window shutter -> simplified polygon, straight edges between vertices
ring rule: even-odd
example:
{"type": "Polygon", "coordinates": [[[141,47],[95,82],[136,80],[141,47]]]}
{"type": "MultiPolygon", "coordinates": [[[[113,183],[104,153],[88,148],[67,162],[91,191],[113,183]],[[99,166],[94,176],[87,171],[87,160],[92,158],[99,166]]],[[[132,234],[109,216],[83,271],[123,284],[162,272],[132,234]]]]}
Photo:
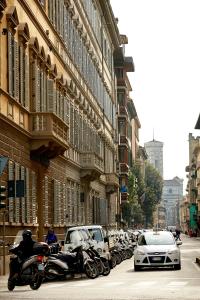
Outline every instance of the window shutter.
{"type": "Polygon", "coordinates": [[[36,110],[37,112],[41,112],[42,111],[41,96],[41,85],[42,79],[41,81],[42,76],[42,72],[38,65],[37,66],[37,86],[36,90],[37,94],[36,99],[37,100],[36,103],[36,110]]]}
{"type": "Polygon", "coordinates": [[[67,184],[63,183],[63,221],[64,225],[66,225],[67,217],[66,219],[67,211],[67,199],[66,195],[67,197],[66,190],[66,185],[67,184]]]}
{"type": "MultiPolygon", "coordinates": [[[[20,222],[20,199],[17,197],[15,197],[15,222],[18,223],[20,222]]],[[[15,163],[15,182],[20,179],[19,172],[20,172],[19,165],[18,163],[15,163]]]]}
{"type": "Polygon", "coordinates": [[[32,109],[35,113],[37,110],[37,83],[38,79],[37,78],[38,73],[37,72],[37,63],[35,59],[32,63],[31,67],[32,83],[32,109]]]}
{"type": "Polygon", "coordinates": [[[50,112],[55,112],[55,99],[54,94],[55,96],[54,91],[54,81],[52,79],[48,79],[47,84],[47,91],[48,103],[47,101],[48,106],[47,111],[50,112]]]}
{"type": "Polygon", "coordinates": [[[32,204],[32,223],[35,224],[36,224],[36,204],[37,206],[36,201],[36,176],[35,172],[32,171],[31,174],[31,198],[32,202],[31,200],[32,204]]]}
{"type": "Polygon", "coordinates": [[[14,43],[14,67],[13,71],[14,75],[14,96],[18,102],[19,100],[19,49],[18,44],[15,40],[14,43]]]}
{"type": "Polygon", "coordinates": [[[9,30],[8,32],[8,37],[7,35],[8,39],[8,91],[11,96],[13,96],[13,47],[12,43],[13,37],[11,32],[9,30]]]}
{"type": "MultiPolygon", "coordinates": [[[[14,197],[9,197],[9,222],[14,222],[14,197]]],[[[14,163],[10,160],[9,159],[8,166],[8,180],[10,181],[12,180],[13,182],[14,178],[14,163]]]]}
{"type": "Polygon", "coordinates": [[[30,223],[30,211],[31,207],[30,202],[30,181],[29,183],[30,178],[29,174],[29,170],[30,169],[26,168],[26,174],[25,172],[26,178],[25,183],[26,183],[25,187],[26,185],[26,222],[29,223],[30,223]]]}
{"type": "Polygon", "coordinates": [[[48,216],[49,203],[48,202],[49,195],[48,194],[48,178],[49,177],[45,176],[44,181],[44,194],[45,192],[44,197],[44,223],[47,224],[49,223],[48,216]]]}
{"type": "Polygon", "coordinates": [[[57,88],[56,91],[56,115],[60,117],[60,92],[57,88]]]}
{"type": "MultiPolygon", "coordinates": [[[[22,223],[25,223],[26,221],[26,208],[25,197],[21,197],[20,200],[21,205],[21,209],[22,223]]],[[[21,166],[21,178],[19,179],[24,180],[25,180],[25,170],[23,166],[21,166]]]]}
{"type": "Polygon", "coordinates": [[[22,45],[20,45],[19,48],[19,101],[23,106],[24,104],[24,78],[25,80],[24,75],[24,50],[22,45]]]}
{"type": "Polygon", "coordinates": [[[54,220],[54,224],[58,224],[59,222],[59,197],[58,182],[57,180],[53,180],[53,192],[54,190],[53,197],[53,206],[54,212],[53,210],[54,220]]]}
{"type": "Polygon", "coordinates": [[[24,82],[25,80],[24,86],[25,84],[25,106],[28,110],[29,109],[30,103],[30,101],[29,96],[30,98],[29,89],[30,89],[29,84],[29,60],[28,55],[25,55],[24,60],[25,58],[25,78],[24,82]]]}
{"type": "Polygon", "coordinates": [[[47,75],[45,71],[43,74],[44,75],[43,82],[43,111],[46,112],[47,110],[47,75]]]}
{"type": "Polygon", "coordinates": [[[42,70],[40,70],[40,78],[39,82],[40,94],[40,111],[43,112],[44,110],[44,71],[42,70]]]}

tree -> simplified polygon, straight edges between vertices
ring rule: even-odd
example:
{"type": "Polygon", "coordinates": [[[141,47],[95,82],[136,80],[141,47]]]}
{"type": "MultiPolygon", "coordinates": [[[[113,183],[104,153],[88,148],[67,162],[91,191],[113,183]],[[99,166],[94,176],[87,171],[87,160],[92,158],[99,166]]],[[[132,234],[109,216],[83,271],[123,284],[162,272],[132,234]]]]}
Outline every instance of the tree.
{"type": "Polygon", "coordinates": [[[147,163],[145,170],[145,196],[144,200],[142,204],[142,208],[145,216],[146,222],[146,226],[148,226],[148,224],[152,225],[153,223],[153,213],[155,210],[156,206],[160,203],[162,195],[163,183],[163,179],[161,175],[159,173],[152,165],[148,164],[147,163]]]}
{"type": "Polygon", "coordinates": [[[143,223],[144,220],[143,211],[141,207],[140,200],[141,196],[144,194],[145,185],[144,187],[144,180],[142,177],[139,166],[138,165],[134,163],[132,168],[131,168],[128,180],[128,194],[129,192],[128,201],[123,207],[122,210],[122,216],[124,220],[128,223],[128,227],[129,226],[133,224],[139,224],[143,223]]]}

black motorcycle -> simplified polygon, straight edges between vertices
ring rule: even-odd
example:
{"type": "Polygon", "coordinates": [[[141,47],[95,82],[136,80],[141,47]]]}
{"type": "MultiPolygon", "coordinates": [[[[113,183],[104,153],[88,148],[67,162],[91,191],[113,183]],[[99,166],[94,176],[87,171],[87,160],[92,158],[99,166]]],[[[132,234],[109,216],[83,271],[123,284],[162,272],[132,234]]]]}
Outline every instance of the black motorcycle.
{"type": "Polygon", "coordinates": [[[36,290],[41,286],[44,276],[44,264],[43,260],[45,255],[48,253],[49,249],[48,245],[45,243],[35,243],[33,247],[33,255],[26,259],[22,261],[20,259],[20,254],[18,249],[18,244],[13,244],[9,250],[10,254],[11,252],[10,263],[10,272],[8,282],[8,290],[11,291],[16,287],[14,286],[19,286],[30,285],[30,289],[36,290]],[[11,267],[11,263],[13,260],[17,260],[18,265],[19,264],[20,268],[18,273],[13,273],[13,271],[11,267]]]}
{"type": "Polygon", "coordinates": [[[56,254],[50,254],[48,258],[47,259],[45,267],[45,276],[47,280],[65,279],[67,275],[73,276],[76,274],[81,274],[85,273],[88,277],[92,279],[96,278],[99,274],[97,267],[93,260],[87,255],[85,251],[83,251],[82,246],[78,246],[71,252],[60,252],[56,254]]]}
{"type": "Polygon", "coordinates": [[[84,249],[84,250],[95,263],[99,272],[100,276],[101,275],[107,276],[110,272],[110,265],[108,260],[104,257],[103,258],[95,248],[94,250],[94,246],[90,246],[86,249],[84,249]]]}

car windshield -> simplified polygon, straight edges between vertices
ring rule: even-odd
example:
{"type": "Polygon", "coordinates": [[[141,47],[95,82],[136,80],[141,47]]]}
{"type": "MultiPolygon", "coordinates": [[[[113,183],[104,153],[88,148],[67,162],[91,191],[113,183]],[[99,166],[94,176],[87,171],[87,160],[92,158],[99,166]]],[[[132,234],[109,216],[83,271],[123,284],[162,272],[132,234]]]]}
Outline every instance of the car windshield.
{"type": "Polygon", "coordinates": [[[94,240],[99,241],[103,241],[103,236],[102,238],[101,230],[97,228],[93,228],[89,229],[89,231],[94,240]]]}
{"type": "Polygon", "coordinates": [[[173,236],[170,234],[162,233],[158,233],[154,232],[156,233],[147,234],[140,236],[138,243],[138,245],[142,246],[143,245],[171,245],[175,244],[175,242],[173,236]]]}

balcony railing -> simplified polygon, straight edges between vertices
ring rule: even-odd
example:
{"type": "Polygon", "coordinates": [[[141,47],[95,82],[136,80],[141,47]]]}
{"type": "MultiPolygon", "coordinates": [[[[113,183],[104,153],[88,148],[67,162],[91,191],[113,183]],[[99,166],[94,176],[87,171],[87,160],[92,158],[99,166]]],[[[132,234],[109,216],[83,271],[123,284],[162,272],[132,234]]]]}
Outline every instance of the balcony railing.
{"type": "Polygon", "coordinates": [[[103,159],[98,156],[97,154],[89,152],[85,153],[81,153],[80,156],[81,173],[81,177],[84,178],[86,178],[91,181],[97,179],[103,174],[104,170],[103,159]]]}
{"type": "Polygon", "coordinates": [[[122,117],[123,116],[128,117],[128,111],[126,107],[124,106],[119,106],[119,113],[118,117],[122,117]]]}
{"type": "Polygon", "coordinates": [[[41,112],[30,112],[29,127],[29,131],[31,135],[31,147],[32,159],[38,160],[38,156],[45,155],[50,158],[53,158],[63,153],[68,147],[68,125],[53,113],[41,112]]]}
{"type": "Polygon", "coordinates": [[[106,174],[106,189],[107,193],[113,193],[117,191],[119,187],[119,177],[116,175],[118,174],[112,173],[108,174],[106,174]]]}
{"type": "Polygon", "coordinates": [[[121,146],[122,144],[128,146],[128,138],[126,136],[120,135],[120,142],[121,146]]]}
{"type": "Polygon", "coordinates": [[[119,166],[119,173],[122,174],[127,174],[128,176],[129,168],[128,164],[124,163],[120,163],[119,166]]]}

